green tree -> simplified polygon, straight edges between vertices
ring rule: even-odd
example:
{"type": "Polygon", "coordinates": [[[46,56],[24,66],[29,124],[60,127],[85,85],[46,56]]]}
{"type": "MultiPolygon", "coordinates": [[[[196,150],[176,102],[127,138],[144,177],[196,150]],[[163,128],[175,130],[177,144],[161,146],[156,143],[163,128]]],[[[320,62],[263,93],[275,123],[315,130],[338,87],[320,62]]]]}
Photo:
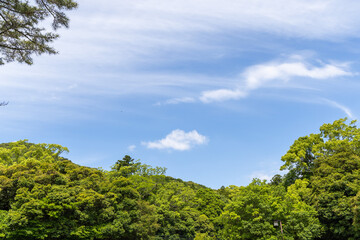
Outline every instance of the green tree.
{"type": "Polygon", "coordinates": [[[281,168],[290,170],[283,179],[284,185],[292,187],[291,184],[295,183],[300,179],[307,180],[310,182],[307,193],[302,196],[303,201],[317,209],[319,219],[325,229],[322,239],[340,240],[341,239],[359,239],[360,235],[359,215],[360,177],[360,129],[355,125],[357,121],[351,121],[348,125],[345,119],[340,119],[329,124],[325,124],[320,127],[320,133],[302,137],[296,140],[289,150],[282,158],[285,163],[281,168]]]}
{"type": "Polygon", "coordinates": [[[109,240],[152,239],[159,226],[157,222],[156,207],[141,199],[140,194],[132,180],[120,175],[113,175],[105,171],[77,165],[59,155],[67,148],[52,144],[32,144],[24,141],[0,145],[0,239],[49,239],[53,240],[62,239],[76,240],[80,239],[109,240]]]}
{"type": "Polygon", "coordinates": [[[157,190],[154,200],[153,198],[154,204],[157,208],[160,227],[156,235],[160,239],[167,239],[171,240],[180,239],[194,239],[197,233],[206,233],[213,237],[215,233],[214,225],[209,217],[199,210],[201,200],[197,196],[197,188],[203,188],[198,185],[194,185],[190,183],[180,182],[181,181],[171,180],[163,185],[157,190]]]}
{"type": "Polygon", "coordinates": [[[135,162],[133,158],[132,159],[129,155],[125,155],[123,159],[122,160],[118,160],[112,168],[113,172],[115,175],[119,175],[118,174],[125,177],[129,177],[131,175],[135,174],[135,172],[137,172],[140,165],[140,163],[139,162],[135,162]]]}
{"type": "Polygon", "coordinates": [[[314,169],[314,163],[318,158],[330,156],[337,152],[346,149],[350,150],[357,154],[360,154],[360,130],[355,126],[356,121],[351,121],[350,124],[346,124],[347,118],[335,120],[332,124],[325,124],[320,127],[320,133],[316,134],[311,134],[307,136],[298,138],[287,152],[281,159],[284,163],[280,170],[289,170],[288,174],[285,175],[284,180],[286,186],[288,186],[295,182],[296,179],[302,179],[306,178],[308,179],[313,175],[314,169]]]}
{"type": "Polygon", "coordinates": [[[9,222],[8,215],[8,211],[0,210],[0,239],[2,239],[6,238],[6,237],[8,230],[8,220],[9,222]]]}
{"type": "Polygon", "coordinates": [[[279,185],[283,183],[283,177],[279,174],[275,174],[277,175],[274,175],[270,181],[270,185],[279,185]]]}
{"type": "Polygon", "coordinates": [[[296,189],[292,189],[287,193],[282,185],[269,185],[264,181],[256,180],[246,187],[239,187],[231,189],[231,198],[229,203],[227,204],[221,217],[224,226],[222,232],[223,239],[239,239],[266,240],[273,239],[271,240],[281,239],[280,229],[275,228],[273,225],[274,220],[281,220],[283,225],[284,233],[284,239],[293,240],[309,240],[320,236],[322,228],[317,218],[315,209],[301,200],[296,193],[296,189]]]}
{"type": "Polygon", "coordinates": [[[323,239],[339,240],[344,239],[354,240],[360,238],[359,214],[357,210],[360,206],[358,199],[360,192],[360,157],[351,151],[342,150],[329,156],[318,158],[315,163],[314,174],[310,179],[311,184],[309,187],[311,191],[311,201],[307,201],[319,211],[319,218],[326,230],[323,239]]]}
{"type": "Polygon", "coordinates": [[[24,62],[28,64],[34,63],[30,55],[35,54],[39,55],[44,53],[51,54],[57,54],[56,50],[48,45],[60,36],[59,35],[49,31],[39,25],[48,18],[52,18],[52,28],[55,30],[61,27],[69,27],[69,18],[65,15],[64,10],[70,10],[77,7],[77,3],[72,0],[38,0],[34,1],[20,0],[0,0],[0,53],[2,56],[0,59],[0,64],[13,61],[24,62]]]}
{"type": "Polygon", "coordinates": [[[4,144],[0,144],[0,164],[9,165],[24,163],[28,161],[53,162],[63,159],[60,155],[65,152],[70,152],[67,148],[57,144],[34,144],[30,143],[26,140],[20,140],[20,141],[4,144]]]}

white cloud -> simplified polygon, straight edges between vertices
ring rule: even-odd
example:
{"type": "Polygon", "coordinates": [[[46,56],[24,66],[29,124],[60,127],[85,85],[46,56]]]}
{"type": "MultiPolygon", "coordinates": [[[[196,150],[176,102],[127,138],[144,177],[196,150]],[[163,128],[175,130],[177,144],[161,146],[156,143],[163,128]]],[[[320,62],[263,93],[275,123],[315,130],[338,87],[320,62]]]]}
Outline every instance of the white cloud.
{"type": "Polygon", "coordinates": [[[354,116],[351,110],[347,107],[335,101],[323,98],[322,100],[324,103],[336,108],[337,108],[344,112],[349,118],[354,119],[354,116]]]}
{"type": "Polygon", "coordinates": [[[195,130],[188,132],[184,132],[183,130],[177,129],[175,130],[174,130],[164,138],[156,141],[150,142],[143,142],[142,144],[151,149],[170,149],[182,151],[191,149],[194,145],[198,145],[205,144],[209,141],[207,137],[200,134],[195,130]]]}
{"type": "Polygon", "coordinates": [[[250,90],[256,89],[261,87],[268,82],[280,80],[285,81],[289,80],[294,77],[303,77],[315,79],[322,79],[343,76],[347,76],[351,74],[341,67],[333,65],[328,64],[318,67],[312,66],[303,62],[284,62],[282,63],[272,63],[256,65],[248,68],[242,75],[245,80],[245,89],[250,90]]]}
{"type": "Polygon", "coordinates": [[[239,38],[245,31],[247,36],[252,33],[268,33],[280,36],[310,39],[322,39],[327,41],[340,38],[353,37],[359,37],[360,27],[358,14],[354,9],[360,9],[360,1],[350,0],[345,3],[340,0],[327,1],[321,0],[279,0],[269,1],[255,0],[251,1],[239,0],[229,0],[225,1],[215,0],[174,0],[170,1],[158,0],[134,0],[130,2],[104,0],[100,2],[93,0],[79,0],[79,9],[71,13],[71,29],[61,33],[63,40],[58,43],[65,58],[98,63],[137,63],[148,60],[152,62],[170,50],[177,58],[184,57],[184,50],[191,50],[186,52],[200,52],[209,55],[211,51],[203,51],[217,46],[217,42],[208,39],[217,39],[214,35],[228,36],[230,38],[239,38]]]}
{"type": "Polygon", "coordinates": [[[136,146],[137,145],[130,145],[130,147],[129,145],[127,149],[131,152],[133,152],[135,150],[136,146]]]}
{"type": "Polygon", "coordinates": [[[295,78],[324,79],[351,75],[353,74],[346,70],[346,64],[338,65],[324,64],[319,67],[314,66],[304,61],[295,61],[291,58],[282,62],[273,62],[256,65],[248,67],[242,74],[240,74],[239,84],[243,86],[232,89],[220,89],[209,91],[204,91],[199,98],[199,100],[205,103],[220,101],[224,101],[232,99],[246,98],[251,91],[264,87],[269,87],[271,83],[277,83],[279,82],[285,84],[289,81],[295,78]]]}
{"type": "MultiPolygon", "coordinates": [[[[348,1],[346,5],[341,0],[328,1],[312,0],[275,0],[270,2],[257,0],[252,1],[236,0],[221,1],[217,0],[176,0],[172,1],[154,0],[136,0],[129,2],[104,0],[100,2],[93,0],[79,0],[79,9],[70,13],[70,28],[59,32],[61,38],[55,42],[55,48],[61,52],[58,56],[35,56],[35,65],[30,67],[18,64],[10,64],[3,66],[0,75],[0,94],[3,99],[25,104],[37,103],[42,112],[47,113],[49,108],[43,104],[49,102],[67,106],[67,110],[80,105],[95,105],[90,99],[95,96],[114,96],[140,94],[150,94],[176,98],[168,100],[165,104],[223,101],[229,99],[238,99],[246,97],[249,91],[276,80],[264,77],[258,68],[258,78],[254,78],[254,69],[248,69],[250,75],[246,88],[231,84],[233,79],[221,79],[203,74],[196,68],[197,74],[189,74],[161,71],[168,66],[175,66],[180,62],[194,59],[200,62],[216,59],[218,55],[230,56],[235,48],[237,51],[241,44],[234,44],[241,36],[261,33],[302,38],[331,40],[359,35],[360,25],[358,14],[354,9],[359,9],[360,1],[348,1]],[[191,96],[204,91],[199,98],[182,96],[191,96]],[[152,64],[160,64],[162,68],[152,68],[152,64]],[[179,94],[181,90],[186,94],[179,94]],[[164,61],[167,65],[161,65],[164,61]]],[[[294,71],[312,78],[319,78],[331,72],[336,75],[341,68],[333,65],[322,66],[323,70],[300,65],[296,66],[291,62],[291,66],[271,66],[270,62],[267,67],[284,77],[283,81],[296,75],[289,74],[289,67],[296,68],[294,71]]],[[[257,49],[269,42],[255,36],[257,49]]],[[[238,82],[244,86],[244,76],[239,76],[238,82]]],[[[38,116],[30,111],[19,117],[31,115],[38,116]]],[[[252,37],[243,41],[246,48],[252,37]]]]}
{"type": "Polygon", "coordinates": [[[155,105],[166,105],[171,104],[188,103],[192,103],[196,101],[196,99],[192,97],[183,97],[181,98],[172,98],[167,100],[163,102],[159,102],[155,105]]]}
{"type": "Polygon", "coordinates": [[[243,98],[247,96],[247,93],[243,91],[239,90],[217,89],[219,90],[209,91],[204,91],[199,98],[201,102],[208,103],[216,101],[222,101],[234,99],[235,100],[241,98],[243,98]]]}

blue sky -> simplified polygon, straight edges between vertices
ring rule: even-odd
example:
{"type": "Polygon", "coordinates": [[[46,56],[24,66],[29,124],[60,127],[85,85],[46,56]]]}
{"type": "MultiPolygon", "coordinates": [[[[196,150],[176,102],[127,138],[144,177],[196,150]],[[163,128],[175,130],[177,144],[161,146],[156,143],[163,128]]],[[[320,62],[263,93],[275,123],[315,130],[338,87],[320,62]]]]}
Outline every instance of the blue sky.
{"type": "Polygon", "coordinates": [[[214,0],[175,0],[171,1],[155,0],[109,1],[79,0],[79,8],[69,13],[71,21],[70,28],[58,31],[61,36],[53,45],[61,54],[35,57],[33,66],[12,63],[0,67],[0,96],[11,103],[0,110],[0,130],[3,142],[25,139],[37,143],[57,143],[70,148],[70,153],[66,157],[79,164],[107,169],[126,154],[147,164],[168,168],[167,175],[195,182],[214,188],[231,185],[246,185],[255,177],[267,179],[279,172],[282,157],[296,138],[318,131],[320,125],[342,118],[357,119],[360,112],[358,97],[360,88],[359,75],[360,30],[359,1],[321,0],[276,0],[272,1],[214,0]]]}

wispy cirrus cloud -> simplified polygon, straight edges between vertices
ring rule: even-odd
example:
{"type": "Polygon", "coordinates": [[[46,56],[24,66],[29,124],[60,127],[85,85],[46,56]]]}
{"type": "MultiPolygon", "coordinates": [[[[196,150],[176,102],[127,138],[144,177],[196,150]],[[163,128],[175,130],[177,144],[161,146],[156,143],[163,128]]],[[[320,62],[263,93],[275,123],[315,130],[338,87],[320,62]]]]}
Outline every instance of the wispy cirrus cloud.
{"type": "Polygon", "coordinates": [[[201,96],[199,98],[200,101],[204,103],[216,102],[217,101],[235,100],[237,99],[246,97],[248,94],[247,92],[239,89],[232,90],[228,89],[217,89],[219,90],[206,91],[202,92],[201,96]]]}
{"type": "Polygon", "coordinates": [[[344,64],[340,65],[328,64],[323,64],[320,66],[315,66],[303,61],[288,59],[287,61],[279,62],[273,62],[255,65],[247,68],[244,72],[240,74],[239,81],[240,86],[233,89],[218,89],[210,91],[205,91],[201,93],[199,100],[206,103],[236,99],[247,97],[250,93],[250,92],[263,87],[269,87],[272,82],[285,84],[293,79],[299,78],[318,79],[323,79],[347,76],[353,75],[347,70],[347,66],[344,64]]]}
{"type": "Polygon", "coordinates": [[[103,63],[140,64],[144,61],[161,61],[165,53],[172,52],[171,59],[186,58],[193,52],[201,53],[207,56],[212,55],[210,49],[221,47],[213,36],[217,35],[222,37],[239,38],[241,32],[252,33],[265,33],[280,36],[331,41],[348,37],[358,37],[360,30],[359,18],[357,13],[354,9],[360,9],[360,2],[351,0],[345,3],[339,0],[328,1],[318,0],[295,0],[257,1],[229,0],[225,2],[217,0],[200,0],[196,1],[184,0],[165,1],[161,0],[136,0],[129,2],[103,0],[101,6],[94,0],[79,0],[80,9],[72,14],[71,30],[62,34],[64,39],[60,44],[64,58],[92,62],[103,63]]]}
{"type": "MultiPolygon", "coordinates": [[[[135,0],[130,3],[126,2],[105,0],[100,4],[94,0],[79,0],[79,9],[70,13],[71,25],[69,30],[60,30],[61,37],[55,47],[60,51],[60,55],[50,57],[44,56],[35,60],[35,65],[30,68],[19,65],[3,66],[0,75],[0,94],[4,100],[42,103],[50,101],[73,106],[77,103],[93,105],[87,101],[94,96],[105,96],[141,94],[151,94],[163,97],[178,96],[158,105],[199,102],[207,103],[244,98],[250,95],[252,91],[278,81],[284,83],[295,77],[306,77],[320,80],[322,76],[341,76],[341,70],[346,71],[343,67],[330,64],[316,67],[301,61],[265,63],[248,68],[236,78],[238,85],[222,85],[222,79],[215,79],[208,73],[197,69],[187,75],[180,71],[166,72],[151,68],[152,64],[161,65],[165,62],[173,67],[182,61],[195,60],[199,62],[215,59],[218,55],[230,53],[240,45],[235,43],[245,32],[247,36],[253,34],[269,34],[273,36],[324,40],[329,41],[350,37],[358,37],[360,30],[360,23],[358,15],[354,10],[360,8],[360,1],[348,1],[346,5],[341,0],[327,1],[276,0],[271,2],[259,1],[230,0],[225,2],[217,0],[201,0],[197,1],[183,0],[166,1],[158,0],[135,0]],[[184,86],[191,90],[191,97],[176,95],[184,86]],[[141,68],[150,65],[145,71],[141,68]],[[231,39],[231,45],[225,39],[231,39]],[[200,97],[193,97],[200,93],[200,97]]],[[[260,46],[266,45],[266,41],[254,37],[260,46]]],[[[43,106],[44,112],[49,110],[43,106]]]]}
{"type": "MultiPolygon", "coordinates": [[[[151,92],[161,84],[172,87],[180,74],[178,72],[164,79],[155,75],[165,75],[152,70],[146,73],[147,77],[135,67],[161,62],[174,62],[191,59],[203,60],[223,52],[224,48],[232,49],[236,44],[229,46],[224,42],[216,40],[217,36],[221,38],[237,39],[243,31],[248,34],[255,33],[262,33],[289,37],[328,40],[347,37],[353,37],[359,35],[360,25],[358,14],[352,10],[360,8],[360,1],[348,1],[346,5],[341,0],[327,1],[316,0],[312,1],[307,0],[303,1],[296,0],[256,1],[231,0],[224,2],[217,0],[201,0],[197,1],[183,0],[166,1],[158,0],[137,0],[126,2],[105,0],[100,4],[94,0],[79,0],[79,9],[70,13],[71,25],[70,29],[60,31],[61,39],[55,43],[61,54],[51,58],[46,58],[42,63],[41,69],[37,70],[35,66],[42,60],[35,59],[35,64],[31,70],[24,70],[23,66],[12,67],[16,74],[25,72],[24,82],[11,80],[11,87],[16,89],[19,84],[35,88],[46,88],[48,84],[38,84],[33,80],[31,85],[27,83],[30,72],[37,72],[36,79],[45,79],[49,82],[54,82],[54,79],[48,80],[49,76],[61,76],[61,81],[68,81],[68,86],[79,86],[72,89],[86,93],[99,92],[106,94],[122,88],[130,93],[138,91],[137,84],[146,84],[145,90],[151,92]],[[109,76],[109,69],[102,69],[103,65],[115,66],[128,76],[109,76]],[[100,77],[103,84],[98,84],[100,77]]],[[[200,100],[208,102],[226,99],[238,99],[244,97],[242,91],[231,89],[225,89],[214,92],[204,91],[204,95],[200,100]]],[[[169,100],[168,104],[173,104],[193,101],[185,98],[169,100]]],[[[45,91],[52,91],[59,87],[50,85],[45,91]]],[[[6,78],[7,67],[4,72],[0,74],[0,78],[6,78]]],[[[198,76],[187,76],[193,83],[198,76]]],[[[188,83],[181,80],[182,86],[188,83]]],[[[253,81],[252,86],[259,84],[253,81]]]]}
{"type": "Polygon", "coordinates": [[[179,129],[175,129],[164,138],[156,141],[144,142],[141,143],[150,149],[166,149],[182,151],[189,150],[196,145],[200,145],[205,144],[208,142],[208,137],[204,136],[200,134],[195,130],[188,132],[179,129]]]}
{"type": "Polygon", "coordinates": [[[329,64],[325,64],[319,67],[314,66],[305,62],[278,62],[262,64],[249,67],[246,71],[242,74],[245,79],[245,89],[250,90],[256,89],[261,87],[268,82],[281,80],[282,81],[287,81],[294,77],[301,77],[315,79],[323,79],[350,75],[352,74],[345,69],[344,70],[344,66],[338,66],[329,64]]]}
{"type": "MultiPolygon", "coordinates": [[[[166,104],[174,104],[200,102],[207,104],[215,102],[221,102],[229,100],[239,100],[247,97],[254,91],[258,89],[265,88],[279,87],[280,84],[282,88],[292,87],[291,82],[297,80],[306,80],[307,84],[311,83],[311,80],[320,80],[343,77],[353,76],[357,74],[351,71],[347,63],[324,63],[312,64],[307,61],[301,56],[295,55],[281,61],[273,61],[255,65],[246,68],[243,72],[238,75],[235,87],[226,89],[223,88],[212,90],[203,91],[197,98],[193,97],[189,98],[187,97],[170,99],[164,102],[166,104]]],[[[321,97],[316,97],[309,101],[316,104],[324,104],[338,109],[345,113],[348,117],[353,119],[354,115],[351,110],[351,109],[333,100],[321,97]]],[[[311,85],[309,86],[303,85],[302,89],[307,88],[311,89],[311,85]]]]}
{"type": "Polygon", "coordinates": [[[157,105],[163,105],[174,104],[187,103],[191,103],[196,102],[196,99],[192,97],[183,97],[179,98],[175,98],[169,99],[163,102],[159,102],[155,104],[157,105]]]}
{"type": "Polygon", "coordinates": [[[354,119],[354,115],[351,110],[351,109],[335,101],[329,99],[323,98],[320,100],[325,104],[329,105],[329,106],[337,108],[344,112],[350,119],[354,119]]]}

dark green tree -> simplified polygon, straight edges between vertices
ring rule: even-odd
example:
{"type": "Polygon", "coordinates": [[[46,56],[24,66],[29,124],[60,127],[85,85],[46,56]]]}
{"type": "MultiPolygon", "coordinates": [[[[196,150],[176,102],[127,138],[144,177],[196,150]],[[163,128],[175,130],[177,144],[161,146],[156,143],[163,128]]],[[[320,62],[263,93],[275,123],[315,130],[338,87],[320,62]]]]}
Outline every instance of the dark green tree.
{"type": "Polygon", "coordinates": [[[154,199],[154,204],[157,208],[159,219],[160,228],[156,234],[159,239],[177,240],[184,239],[194,239],[197,233],[209,233],[209,235],[215,235],[215,229],[211,219],[204,213],[207,212],[217,214],[216,210],[212,211],[204,206],[203,207],[201,201],[206,201],[206,196],[201,196],[204,198],[202,199],[198,197],[203,193],[195,190],[190,184],[177,181],[170,181],[162,186],[157,192],[154,199]],[[197,209],[204,208],[206,211],[202,212],[197,209]]]}
{"type": "Polygon", "coordinates": [[[285,175],[283,180],[286,186],[288,186],[294,183],[296,179],[308,179],[314,174],[314,164],[316,159],[330,156],[342,150],[351,150],[356,154],[360,154],[360,130],[355,126],[356,121],[352,121],[348,124],[346,123],[347,118],[337,120],[330,124],[325,124],[320,127],[320,133],[316,134],[311,134],[297,139],[287,152],[281,159],[284,163],[280,170],[289,170],[288,174],[285,175]]]}
{"type": "Polygon", "coordinates": [[[132,159],[129,155],[125,155],[123,159],[122,160],[118,160],[112,168],[113,172],[114,170],[115,175],[120,174],[121,176],[128,177],[131,175],[135,174],[135,171],[136,173],[138,169],[141,164],[139,162],[135,162],[133,158],[132,159]]]}
{"type": "Polygon", "coordinates": [[[279,185],[283,183],[283,177],[279,174],[277,174],[273,176],[272,179],[271,179],[269,184],[272,185],[279,185]]]}
{"type": "Polygon", "coordinates": [[[77,165],[66,159],[59,156],[66,148],[53,144],[32,144],[25,141],[14,142],[0,145],[0,239],[45,239],[58,240],[62,239],[75,240],[83,239],[102,240],[114,240],[151,239],[155,234],[158,228],[156,211],[155,207],[142,199],[133,181],[121,175],[113,176],[109,172],[77,165]]]}
{"type": "Polygon", "coordinates": [[[307,194],[303,194],[302,199],[317,210],[319,220],[324,227],[325,231],[321,239],[331,240],[350,239],[360,239],[359,213],[360,201],[359,203],[360,189],[360,129],[355,125],[356,121],[351,121],[348,125],[345,119],[340,119],[329,124],[325,124],[320,127],[320,133],[302,137],[296,140],[289,150],[282,158],[285,163],[281,168],[290,170],[283,179],[284,186],[291,186],[299,181],[309,181],[307,194]]]}
{"type": "Polygon", "coordinates": [[[77,7],[77,3],[72,0],[36,0],[32,1],[24,0],[0,0],[0,64],[7,62],[17,61],[23,63],[32,64],[33,62],[31,55],[34,54],[39,55],[44,53],[51,54],[57,54],[56,50],[48,45],[60,36],[59,35],[45,29],[44,27],[40,26],[42,22],[50,17],[52,20],[52,28],[55,30],[61,27],[69,27],[69,18],[65,15],[64,10],[70,10],[77,7]]]}
{"type": "Polygon", "coordinates": [[[266,184],[266,182],[256,179],[246,187],[232,187],[229,189],[231,201],[227,204],[221,217],[223,224],[222,239],[236,240],[240,239],[263,240],[273,240],[282,239],[280,230],[273,226],[274,220],[281,220],[284,232],[284,240],[308,240],[315,239],[321,235],[322,228],[316,216],[317,212],[314,208],[302,201],[299,195],[306,186],[307,182],[289,187],[286,193],[284,186],[266,184]]]}
{"type": "Polygon", "coordinates": [[[342,150],[327,157],[319,158],[315,163],[314,174],[310,179],[311,198],[308,202],[316,208],[319,214],[319,218],[321,222],[325,227],[325,232],[322,239],[333,240],[338,240],[345,239],[354,240],[360,238],[360,230],[358,216],[358,210],[360,206],[358,199],[360,192],[360,157],[351,151],[342,150]]]}

